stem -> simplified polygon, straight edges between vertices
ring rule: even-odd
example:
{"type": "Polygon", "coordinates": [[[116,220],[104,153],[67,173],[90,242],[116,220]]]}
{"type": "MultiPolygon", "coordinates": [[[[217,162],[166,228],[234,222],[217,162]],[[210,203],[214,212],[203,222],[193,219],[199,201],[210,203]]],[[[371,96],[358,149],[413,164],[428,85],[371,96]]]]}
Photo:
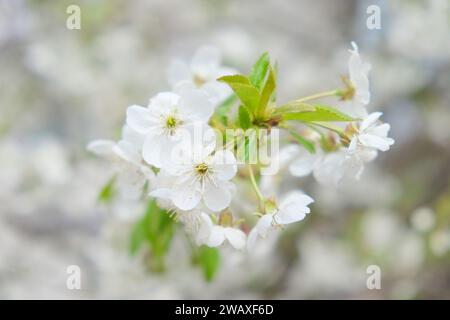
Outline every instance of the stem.
{"type": "Polygon", "coordinates": [[[322,98],[324,97],[335,96],[339,94],[339,90],[331,90],[333,91],[329,91],[316,94],[312,95],[302,98],[296,100],[296,102],[305,102],[311,100],[322,98]]]}
{"type": "Polygon", "coordinates": [[[324,122],[311,122],[312,125],[315,125],[329,130],[334,132],[338,134],[339,136],[344,137],[345,135],[344,131],[339,127],[335,126],[335,125],[324,122]]]}
{"type": "Polygon", "coordinates": [[[256,182],[252,167],[251,165],[248,165],[249,173],[251,182],[256,194],[258,198],[261,202],[264,202],[264,198],[256,182]]]}

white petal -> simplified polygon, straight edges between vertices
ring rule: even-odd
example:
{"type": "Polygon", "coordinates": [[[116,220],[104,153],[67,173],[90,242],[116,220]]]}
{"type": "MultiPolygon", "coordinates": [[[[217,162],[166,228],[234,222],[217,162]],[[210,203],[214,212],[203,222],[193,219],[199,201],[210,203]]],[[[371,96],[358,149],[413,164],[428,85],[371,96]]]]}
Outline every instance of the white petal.
{"type": "Polygon", "coordinates": [[[190,154],[192,159],[196,160],[201,161],[205,160],[215,150],[217,139],[216,132],[208,125],[202,122],[197,121],[184,126],[181,131],[183,131],[178,139],[179,141],[179,150],[182,153],[190,154]]]}
{"type": "Polygon", "coordinates": [[[314,201],[312,198],[306,195],[299,191],[293,191],[287,195],[285,199],[281,203],[279,211],[277,214],[277,222],[281,224],[287,224],[296,222],[304,219],[305,215],[310,212],[308,205],[314,201]]]}
{"type": "Polygon", "coordinates": [[[172,194],[171,189],[167,188],[159,188],[150,192],[149,195],[150,196],[155,198],[159,198],[167,200],[171,200],[172,194]]]}
{"type": "Polygon", "coordinates": [[[126,122],[129,127],[138,132],[142,134],[146,134],[152,124],[150,109],[135,105],[133,105],[127,108],[127,115],[126,122]]]}
{"type": "Polygon", "coordinates": [[[210,183],[206,186],[205,191],[203,195],[204,202],[207,207],[211,210],[215,212],[220,211],[228,207],[231,201],[231,194],[224,183],[219,181],[216,186],[212,183],[210,183]]]}
{"type": "Polygon", "coordinates": [[[348,180],[359,180],[364,169],[364,164],[361,158],[358,156],[360,152],[357,155],[345,157],[344,161],[341,163],[339,168],[337,169],[342,171],[342,176],[339,180],[335,180],[334,183],[337,186],[341,181],[344,177],[348,180]]]}
{"type": "Polygon", "coordinates": [[[137,131],[132,129],[127,125],[124,125],[122,129],[122,140],[126,141],[132,144],[138,149],[142,148],[145,136],[137,131]]]}
{"type": "Polygon", "coordinates": [[[215,175],[218,179],[223,180],[229,180],[235,176],[237,172],[237,167],[236,160],[234,155],[231,151],[227,150],[218,150],[214,155],[212,161],[214,169],[215,175]]]}
{"type": "Polygon", "coordinates": [[[124,160],[135,164],[138,165],[140,164],[141,158],[138,152],[134,146],[130,143],[126,141],[122,140],[121,139],[113,149],[114,153],[124,160]]]}
{"type": "Polygon", "coordinates": [[[194,209],[199,203],[201,198],[201,195],[196,184],[187,182],[188,183],[177,184],[173,187],[172,198],[174,205],[180,209],[185,211],[194,209]]]}
{"type": "Polygon", "coordinates": [[[169,84],[173,87],[182,81],[189,80],[191,79],[192,75],[189,67],[188,64],[183,61],[176,59],[178,60],[173,60],[170,65],[168,71],[168,78],[169,84]]]}
{"type": "Polygon", "coordinates": [[[209,97],[212,104],[216,106],[220,103],[222,102],[232,94],[232,92],[231,88],[227,85],[223,83],[214,80],[207,82],[200,88],[205,91],[209,97]]]}
{"type": "Polygon", "coordinates": [[[197,88],[190,78],[189,80],[184,80],[177,83],[174,87],[173,91],[181,96],[185,92],[191,91],[193,90],[197,90],[197,88]]]}
{"type": "Polygon", "coordinates": [[[363,132],[375,124],[382,114],[381,112],[376,112],[369,114],[362,122],[359,129],[361,133],[362,132],[363,132]]]}
{"type": "Polygon", "coordinates": [[[210,216],[203,212],[201,212],[200,217],[200,225],[197,232],[196,237],[196,241],[197,245],[201,245],[206,243],[210,237],[213,226],[210,216]]]}
{"type": "Polygon", "coordinates": [[[359,140],[364,146],[373,148],[381,150],[381,151],[385,151],[389,150],[390,145],[394,143],[393,139],[389,138],[382,137],[370,134],[363,134],[359,136],[359,140]]]}
{"type": "Polygon", "coordinates": [[[180,102],[180,107],[183,111],[191,113],[191,116],[196,118],[202,121],[208,121],[214,111],[214,107],[206,93],[200,90],[184,90],[182,94],[180,102]]]}
{"type": "Polygon", "coordinates": [[[142,150],[142,155],[144,160],[149,164],[154,166],[158,168],[162,168],[162,146],[163,142],[161,138],[152,136],[147,136],[147,137],[144,142],[142,150]]]}
{"type": "Polygon", "coordinates": [[[149,107],[153,110],[158,110],[171,109],[179,104],[180,98],[181,97],[177,94],[172,92],[160,92],[154,97],[150,99],[149,107]]]}
{"type": "Polygon", "coordinates": [[[308,154],[305,152],[301,152],[301,155],[295,160],[290,164],[289,169],[292,175],[299,177],[306,176],[310,174],[313,170],[315,165],[319,159],[319,155],[315,154],[308,154]]]}
{"type": "Polygon", "coordinates": [[[267,237],[268,233],[273,229],[274,218],[274,214],[264,214],[258,221],[255,227],[257,231],[259,236],[263,238],[267,237]]]}
{"type": "Polygon", "coordinates": [[[246,244],[246,236],[244,232],[240,230],[235,228],[231,228],[227,227],[226,229],[225,227],[225,236],[232,246],[236,249],[240,250],[244,248],[246,244]]]}
{"type": "Polygon", "coordinates": [[[316,180],[325,185],[332,185],[337,186],[344,176],[343,163],[345,160],[346,154],[342,152],[337,152],[333,153],[330,153],[324,156],[316,166],[313,173],[316,180]]]}
{"type": "Polygon", "coordinates": [[[369,82],[368,78],[364,77],[357,77],[353,80],[356,90],[354,100],[361,103],[364,107],[370,103],[370,97],[371,97],[369,89],[369,82]]]}
{"type": "Polygon", "coordinates": [[[199,48],[195,54],[192,60],[191,65],[191,70],[197,75],[201,77],[209,77],[218,67],[220,65],[221,57],[220,51],[216,48],[211,46],[204,46],[199,48]]]}
{"type": "Polygon", "coordinates": [[[87,150],[97,155],[104,156],[111,156],[113,153],[113,148],[116,144],[114,141],[110,140],[95,140],[90,142],[87,146],[87,150]]]}
{"type": "Polygon", "coordinates": [[[213,226],[209,237],[206,243],[207,246],[211,247],[215,247],[219,246],[223,243],[225,239],[224,228],[220,226],[213,226]]]}
{"type": "Polygon", "coordinates": [[[367,76],[367,75],[370,70],[370,64],[366,63],[363,62],[360,56],[359,51],[357,45],[353,42],[352,41],[353,50],[349,50],[351,54],[348,62],[350,78],[351,78],[356,75],[363,75],[367,76]]]}
{"type": "Polygon", "coordinates": [[[280,213],[277,217],[277,222],[280,224],[284,225],[297,222],[302,220],[305,218],[306,214],[305,212],[295,210],[295,206],[288,206],[285,211],[281,212],[280,213]]]}
{"type": "Polygon", "coordinates": [[[383,123],[383,124],[376,126],[372,128],[367,132],[381,137],[387,137],[388,133],[390,129],[390,125],[387,123],[383,123]]]}
{"type": "Polygon", "coordinates": [[[367,162],[373,161],[377,156],[378,154],[378,150],[371,148],[361,148],[363,149],[359,151],[358,154],[362,161],[367,162]]]}
{"type": "MultiPolygon", "coordinates": [[[[354,117],[355,118],[359,118],[363,119],[367,117],[368,115],[368,113],[366,109],[364,104],[360,101],[356,101],[356,99],[353,99],[351,102],[351,112],[348,113],[349,115],[354,117]]],[[[369,95],[369,100],[370,98],[370,93],[369,95]]]]}
{"type": "Polygon", "coordinates": [[[288,205],[294,204],[301,207],[305,207],[314,202],[314,200],[309,196],[298,190],[288,192],[281,202],[280,207],[281,208],[283,208],[283,206],[288,205]]]}

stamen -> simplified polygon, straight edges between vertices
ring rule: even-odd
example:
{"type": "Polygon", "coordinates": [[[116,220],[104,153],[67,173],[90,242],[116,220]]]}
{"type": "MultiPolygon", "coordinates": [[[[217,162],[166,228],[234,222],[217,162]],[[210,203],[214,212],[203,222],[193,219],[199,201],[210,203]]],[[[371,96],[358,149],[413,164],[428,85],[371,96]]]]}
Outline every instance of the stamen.
{"type": "Polygon", "coordinates": [[[193,172],[195,176],[194,181],[200,181],[201,187],[203,192],[205,188],[206,182],[209,182],[216,186],[216,184],[213,178],[213,173],[211,168],[205,163],[201,163],[193,166],[194,172],[193,172]]]}
{"type": "Polygon", "coordinates": [[[206,81],[207,80],[202,77],[196,74],[195,74],[193,78],[193,81],[196,86],[199,87],[203,86],[204,83],[205,85],[206,81]]]}
{"type": "Polygon", "coordinates": [[[207,164],[206,166],[205,162],[194,166],[195,171],[200,175],[203,176],[207,174],[209,169],[207,164]]]}
{"type": "Polygon", "coordinates": [[[173,129],[177,126],[178,122],[178,121],[175,117],[171,116],[169,116],[166,120],[166,127],[169,129],[173,129]]]}

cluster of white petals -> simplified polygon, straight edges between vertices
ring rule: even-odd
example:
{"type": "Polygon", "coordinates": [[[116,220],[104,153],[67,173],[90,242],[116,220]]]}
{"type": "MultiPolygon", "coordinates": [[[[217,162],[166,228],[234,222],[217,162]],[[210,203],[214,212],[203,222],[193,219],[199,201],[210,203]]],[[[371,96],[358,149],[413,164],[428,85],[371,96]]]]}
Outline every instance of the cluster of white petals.
{"type": "Polygon", "coordinates": [[[155,175],[151,168],[144,163],[142,159],[142,155],[140,151],[142,146],[142,136],[129,127],[125,125],[122,130],[122,136],[121,140],[117,142],[110,140],[95,140],[89,143],[87,147],[89,151],[106,158],[113,162],[117,176],[119,190],[124,197],[133,199],[137,198],[142,194],[142,190],[147,181],[150,183],[155,179],[155,175]]]}
{"type": "Polygon", "coordinates": [[[201,89],[208,93],[211,102],[216,105],[228,97],[232,92],[230,88],[225,84],[216,81],[216,79],[222,76],[235,74],[238,73],[234,69],[222,66],[221,61],[221,53],[217,48],[209,46],[204,46],[199,48],[189,63],[179,59],[174,60],[169,67],[168,76],[170,84],[176,89],[181,87],[186,88],[196,88],[201,89]]]}
{"type": "Polygon", "coordinates": [[[357,45],[352,41],[353,50],[350,50],[350,57],[348,62],[349,82],[348,86],[351,94],[349,101],[344,101],[342,108],[348,114],[361,119],[361,121],[351,123],[347,126],[345,134],[349,135],[349,141],[348,146],[342,146],[332,152],[324,152],[318,147],[318,151],[312,155],[305,150],[297,150],[296,159],[288,166],[293,176],[303,177],[313,173],[315,178],[320,182],[324,184],[337,186],[344,180],[360,179],[365,163],[372,161],[377,157],[379,151],[385,152],[389,150],[390,146],[394,144],[394,139],[388,137],[388,133],[390,129],[390,124],[380,122],[381,112],[368,113],[366,108],[370,101],[369,81],[368,76],[370,69],[370,65],[362,61],[357,45]]]}
{"type": "MultiPolygon", "coordinates": [[[[253,249],[257,242],[283,226],[303,220],[311,212],[309,207],[315,200],[298,190],[289,191],[279,202],[273,197],[264,198],[258,186],[275,181],[261,176],[260,182],[256,181],[250,163],[247,174],[240,172],[233,148],[218,145],[223,137],[217,137],[211,119],[218,104],[232,94],[228,85],[216,81],[219,77],[235,73],[232,69],[222,67],[219,51],[210,47],[202,47],[189,64],[177,59],[169,69],[169,80],[173,91],[161,92],[150,99],[147,106],[128,106],[121,141],[95,140],[88,145],[89,150],[112,160],[116,165],[116,177],[123,194],[131,197],[148,196],[181,223],[197,244],[216,247],[227,243],[236,249],[253,249]],[[251,231],[246,222],[241,226],[242,220],[234,217],[230,208],[232,201],[239,201],[242,196],[236,192],[236,177],[239,171],[240,180],[248,178],[244,183],[253,187],[258,198],[257,213],[258,219],[251,231]]],[[[368,73],[371,67],[362,61],[356,44],[352,43],[353,47],[348,64],[349,76],[345,78],[346,90],[341,93],[345,108],[351,107],[349,113],[356,119],[343,128],[334,129],[334,136],[329,142],[330,148],[321,147],[323,135],[317,133],[308,135],[315,147],[315,152],[311,153],[297,145],[288,145],[279,154],[280,165],[289,169],[293,176],[303,177],[312,173],[319,182],[336,185],[346,178],[359,178],[366,162],[372,161],[380,151],[387,151],[395,141],[388,137],[389,124],[379,122],[381,112],[367,113],[366,108],[370,101],[368,73]]],[[[240,211],[241,217],[246,215],[240,211]]]]}
{"type": "Polygon", "coordinates": [[[250,233],[248,239],[248,244],[249,250],[253,248],[258,238],[265,238],[273,231],[285,225],[297,222],[303,220],[310,211],[309,205],[315,201],[312,198],[299,191],[291,191],[282,200],[279,206],[274,208],[260,218],[255,226],[250,233]]]}

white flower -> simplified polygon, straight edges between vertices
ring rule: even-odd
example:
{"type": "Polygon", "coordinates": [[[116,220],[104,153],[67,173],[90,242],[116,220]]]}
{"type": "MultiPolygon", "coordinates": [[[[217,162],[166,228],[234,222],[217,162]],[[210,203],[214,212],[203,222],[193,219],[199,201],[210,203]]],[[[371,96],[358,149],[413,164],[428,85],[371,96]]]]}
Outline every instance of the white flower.
{"type": "Polygon", "coordinates": [[[209,215],[205,213],[201,213],[201,220],[199,229],[196,237],[196,241],[198,245],[204,244],[210,247],[217,247],[223,244],[226,239],[235,249],[240,250],[244,248],[246,244],[246,236],[244,232],[239,229],[231,227],[226,227],[219,225],[215,225],[212,221],[209,215]]]}
{"type": "Polygon", "coordinates": [[[360,155],[370,154],[372,152],[367,149],[360,153],[352,154],[347,153],[346,150],[342,149],[335,152],[326,154],[316,162],[313,172],[315,179],[322,184],[327,185],[331,185],[336,187],[344,180],[348,181],[359,180],[364,168],[364,162],[360,155]]]}
{"type": "Polygon", "coordinates": [[[358,152],[362,148],[357,148],[359,147],[368,148],[373,150],[388,151],[390,146],[394,144],[394,139],[387,137],[388,132],[390,129],[390,125],[386,123],[380,124],[379,125],[378,120],[382,113],[380,112],[374,112],[369,115],[362,121],[357,130],[358,132],[353,136],[348,149],[350,153],[358,152]]]}
{"type": "Polygon", "coordinates": [[[232,152],[225,150],[219,150],[212,154],[210,148],[199,149],[194,147],[194,149],[185,151],[180,155],[179,162],[173,163],[167,168],[170,174],[176,177],[167,194],[173,202],[176,207],[182,210],[189,210],[193,209],[199,205],[204,205],[209,209],[216,212],[224,209],[229,206],[235,187],[233,183],[228,181],[234,177],[237,171],[237,167],[236,160],[232,152]]]}
{"type": "Polygon", "coordinates": [[[232,93],[231,89],[225,84],[216,81],[220,76],[235,74],[235,70],[221,66],[221,56],[219,50],[215,47],[205,46],[198,49],[193,58],[190,64],[180,60],[174,60],[169,68],[168,76],[170,84],[175,88],[179,86],[185,86],[193,88],[201,88],[207,92],[213,104],[216,105],[221,102],[232,93]]]}
{"type": "Polygon", "coordinates": [[[198,90],[183,90],[178,93],[165,92],[160,93],[150,100],[150,105],[146,108],[134,105],[127,108],[127,125],[136,131],[145,136],[142,149],[143,158],[147,163],[156,167],[160,168],[167,162],[172,161],[174,156],[172,153],[173,149],[185,139],[191,137],[196,127],[205,127],[204,131],[211,130],[206,124],[213,112],[213,107],[206,94],[198,90]]]}
{"type": "Polygon", "coordinates": [[[290,173],[294,176],[301,177],[308,176],[315,169],[317,165],[323,157],[324,155],[320,148],[316,148],[316,153],[312,154],[303,148],[299,147],[298,153],[296,159],[289,165],[289,169],[290,173]]]}
{"type": "Polygon", "coordinates": [[[352,42],[353,50],[348,50],[351,54],[348,63],[350,93],[349,94],[350,102],[343,107],[344,111],[355,117],[363,117],[367,116],[367,112],[365,108],[370,103],[370,95],[368,74],[371,68],[370,64],[363,62],[359,54],[358,48],[355,42],[352,42]]]}
{"type": "Polygon", "coordinates": [[[319,150],[314,154],[310,154],[305,151],[299,154],[299,158],[292,162],[289,169],[292,175],[297,176],[305,176],[313,172],[316,179],[323,184],[338,186],[344,180],[359,180],[364,168],[364,163],[372,161],[376,158],[378,151],[387,151],[395,141],[387,136],[390,127],[388,123],[380,124],[377,122],[382,113],[376,112],[369,115],[358,125],[350,124],[349,129],[351,136],[350,144],[347,149],[342,148],[334,152],[324,154],[319,150]]]}
{"type": "Polygon", "coordinates": [[[319,148],[314,155],[305,150],[299,151],[298,158],[291,163],[289,167],[289,170],[292,175],[298,177],[302,177],[307,176],[312,173],[317,181],[325,185],[330,185],[337,186],[344,180],[358,180],[363,172],[365,162],[372,160],[376,155],[376,151],[366,148],[359,148],[358,152],[350,153],[345,149],[340,149],[336,151],[328,153],[323,153],[319,148]]]}
{"type": "Polygon", "coordinates": [[[122,139],[118,142],[107,140],[94,140],[88,144],[87,149],[96,154],[107,158],[115,164],[117,175],[117,181],[121,194],[127,198],[135,199],[139,197],[146,182],[151,182],[154,178],[154,174],[152,170],[143,163],[140,150],[142,143],[142,136],[125,125],[122,131],[122,139]]]}
{"type": "Polygon", "coordinates": [[[299,191],[292,191],[281,201],[280,206],[271,212],[267,213],[260,218],[255,226],[251,231],[248,238],[248,248],[252,250],[258,238],[265,238],[274,230],[275,230],[281,226],[303,220],[310,211],[308,205],[315,201],[312,198],[299,191]]]}

